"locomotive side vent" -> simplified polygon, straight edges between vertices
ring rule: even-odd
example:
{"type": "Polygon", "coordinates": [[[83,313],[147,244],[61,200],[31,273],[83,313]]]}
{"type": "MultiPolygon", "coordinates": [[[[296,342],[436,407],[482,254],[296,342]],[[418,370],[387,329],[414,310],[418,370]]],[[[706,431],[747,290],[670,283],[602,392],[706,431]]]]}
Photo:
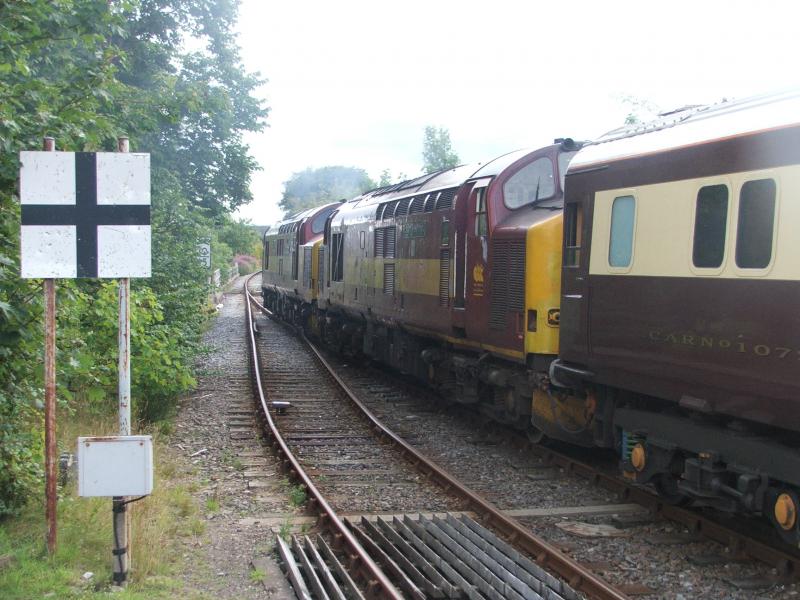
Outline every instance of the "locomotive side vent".
{"type": "Polygon", "coordinates": [[[409,215],[423,212],[424,207],[425,195],[418,195],[413,197],[412,201],[409,207],[408,213],[409,215]]]}
{"type": "Polygon", "coordinates": [[[394,263],[385,263],[384,265],[383,290],[383,294],[394,295],[395,281],[395,267],[394,263]]]}
{"type": "Polygon", "coordinates": [[[376,228],[374,231],[374,257],[382,257],[384,254],[384,246],[385,232],[386,228],[376,228]]]}
{"type": "Polygon", "coordinates": [[[386,258],[396,258],[396,226],[386,227],[385,251],[383,256],[386,258]]]}
{"type": "Polygon", "coordinates": [[[491,294],[489,324],[491,329],[502,330],[507,328],[507,316],[509,312],[522,312],[524,308],[525,240],[493,240],[491,248],[491,294]]]}
{"type": "Polygon", "coordinates": [[[409,205],[412,199],[410,198],[402,198],[399,202],[395,212],[395,216],[402,216],[407,214],[409,205]]]}
{"type": "Polygon", "coordinates": [[[303,281],[305,289],[311,289],[312,271],[312,247],[304,247],[303,281]]]}
{"type": "Polygon", "coordinates": [[[453,200],[456,194],[457,188],[442,191],[438,198],[436,202],[436,210],[448,210],[452,208],[453,200]]]}
{"type": "Polygon", "coordinates": [[[428,195],[425,201],[424,212],[428,213],[429,212],[433,212],[435,206],[436,200],[438,193],[435,192],[428,195]]]}
{"type": "Polygon", "coordinates": [[[439,292],[439,305],[444,307],[449,306],[450,298],[449,290],[450,274],[450,249],[441,249],[440,254],[439,292]]]}

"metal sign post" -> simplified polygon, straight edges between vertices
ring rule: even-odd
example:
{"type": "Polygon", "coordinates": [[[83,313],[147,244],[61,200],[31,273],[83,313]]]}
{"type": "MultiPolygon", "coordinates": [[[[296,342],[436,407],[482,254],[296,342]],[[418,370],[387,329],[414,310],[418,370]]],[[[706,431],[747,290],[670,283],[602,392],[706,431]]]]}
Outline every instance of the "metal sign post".
{"type": "MultiPolygon", "coordinates": [[[[48,550],[54,553],[56,540],[55,353],[55,278],[119,278],[119,423],[121,436],[131,436],[130,351],[130,277],[149,277],[151,273],[150,180],[150,158],[148,154],[128,153],[128,138],[119,138],[117,153],[71,152],[56,152],[52,138],[45,139],[45,152],[20,152],[20,189],[21,217],[20,237],[21,273],[22,278],[45,278],[45,378],[46,480],[48,537],[48,550]]],[[[126,586],[129,566],[130,535],[127,503],[122,497],[114,496],[114,582],[126,586]]],[[[129,487],[118,487],[118,494],[128,494],[129,487]]]]}
{"type": "MultiPolygon", "coordinates": [[[[131,428],[130,356],[130,278],[121,278],[118,283],[119,306],[118,319],[118,402],[119,436],[131,436],[131,428]]],[[[115,557],[113,575],[113,579],[116,584],[123,587],[127,586],[130,563],[130,514],[124,497],[114,497],[112,503],[113,516],[114,548],[112,553],[115,557]]],[[[129,139],[121,136],[118,140],[118,152],[129,153],[129,139]]]]}
{"type": "MultiPolygon", "coordinates": [[[[57,494],[56,461],[57,450],[56,439],[56,369],[55,365],[56,343],[56,293],[55,280],[47,277],[43,282],[45,302],[45,337],[44,360],[45,408],[45,483],[47,534],[47,550],[51,556],[55,553],[57,542],[57,494]]],[[[43,151],[55,152],[55,140],[51,137],[45,137],[43,143],[43,151]]]]}

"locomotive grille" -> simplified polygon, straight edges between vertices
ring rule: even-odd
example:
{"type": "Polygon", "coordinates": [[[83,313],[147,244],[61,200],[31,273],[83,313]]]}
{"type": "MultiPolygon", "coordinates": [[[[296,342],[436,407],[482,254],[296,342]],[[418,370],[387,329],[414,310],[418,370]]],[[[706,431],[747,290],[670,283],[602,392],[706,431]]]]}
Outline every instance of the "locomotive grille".
{"type": "Polygon", "coordinates": [[[304,286],[307,290],[311,288],[312,272],[312,248],[308,247],[304,247],[303,279],[304,286]]]}
{"type": "Polygon", "coordinates": [[[374,232],[374,257],[395,258],[396,254],[396,226],[387,226],[389,227],[376,228],[374,232]]]}
{"type": "Polygon", "coordinates": [[[407,214],[409,205],[412,199],[413,198],[405,198],[400,200],[396,209],[395,213],[395,217],[402,216],[407,214]]]}
{"type": "Polygon", "coordinates": [[[414,197],[410,205],[408,212],[409,215],[423,212],[424,205],[425,195],[419,195],[414,197]]]}
{"type": "Polygon", "coordinates": [[[384,255],[385,258],[395,258],[396,254],[396,226],[391,226],[386,228],[385,250],[384,255]]]}
{"type": "Polygon", "coordinates": [[[442,191],[438,198],[436,202],[436,210],[447,210],[452,208],[453,199],[454,199],[457,189],[450,189],[442,191]]]}
{"type": "Polygon", "coordinates": [[[522,312],[524,308],[525,240],[493,240],[491,250],[491,294],[489,323],[490,329],[503,330],[507,325],[507,316],[509,312],[522,312]]]}
{"type": "Polygon", "coordinates": [[[450,298],[449,290],[450,274],[450,249],[441,249],[440,254],[439,292],[439,306],[448,306],[450,298]]]}
{"type": "Polygon", "coordinates": [[[394,263],[386,263],[383,267],[384,274],[383,281],[383,293],[385,294],[394,295],[395,279],[395,267],[394,263]]]}

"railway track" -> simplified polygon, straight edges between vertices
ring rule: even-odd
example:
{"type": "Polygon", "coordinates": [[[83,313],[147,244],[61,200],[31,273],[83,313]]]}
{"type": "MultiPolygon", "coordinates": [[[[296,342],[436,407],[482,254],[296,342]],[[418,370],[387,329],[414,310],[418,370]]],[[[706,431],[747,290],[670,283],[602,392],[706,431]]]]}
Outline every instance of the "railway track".
{"type": "MultiPolygon", "coordinates": [[[[778,598],[798,590],[794,582],[800,569],[799,557],[720,524],[699,513],[663,504],[656,496],[563,452],[529,443],[494,426],[477,427],[474,414],[457,419],[432,401],[431,394],[389,374],[348,365],[346,360],[331,356],[332,366],[316,348],[272,322],[269,336],[261,335],[261,353],[281,355],[266,391],[267,398],[297,398],[283,415],[274,407],[275,419],[323,494],[332,500],[341,515],[381,511],[385,515],[355,522],[351,516],[341,520],[376,562],[390,566],[389,580],[406,582],[402,592],[412,597],[433,597],[432,584],[439,594],[460,592],[419,578],[420,572],[438,572],[431,561],[423,561],[412,579],[405,574],[393,556],[406,536],[432,528],[451,542],[453,519],[481,531],[483,545],[520,553],[470,518],[476,516],[541,564],[529,563],[543,579],[542,565],[560,575],[569,585],[561,585],[553,578],[543,597],[569,597],[574,588],[592,598],[628,596],[750,598],[778,598]],[[512,447],[517,457],[498,463],[490,449],[500,441],[512,447]],[[309,370],[310,363],[326,367],[326,390],[321,392],[312,381],[319,371],[309,370]],[[677,574],[673,583],[657,562],[661,554],[677,574]],[[376,435],[384,441],[380,452],[370,447],[369,439],[376,435]],[[481,495],[469,491],[446,471],[453,472],[481,495]],[[471,445],[480,449],[471,457],[459,449],[471,445]],[[444,467],[428,466],[422,451],[444,467]],[[714,591],[711,595],[695,584],[698,580],[714,591]],[[408,517],[409,509],[429,515],[408,517]],[[381,420],[396,433],[380,428],[381,420]],[[419,472],[398,456],[405,455],[419,472]],[[675,588],[689,595],[671,594],[675,588]],[[451,425],[460,420],[463,430],[451,425]]],[[[434,561],[443,559],[429,546],[426,555],[434,561]]],[[[322,524],[330,517],[320,510],[322,524]]]]}
{"type": "Polygon", "coordinates": [[[375,368],[358,368],[346,360],[333,357],[338,373],[374,412],[400,435],[414,434],[421,450],[538,534],[567,549],[569,553],[585,565],[600,572],[626,594],[665,597],[688,582],[699,582],[703,590],[693,583],[688,597],[745,598],[778,598],[798,592],[797,578],[800,573],[800,557],[794,549],[777,547],[751,535],[752,528],[738,521],[735,529],[719,522],[713,515],[669,505],[645,488],[630,484],[609,469],[609,463],[572,448],[570,452],[528,442],[523,435],[507,427],[480,421],[475,412],[444,408],[440,399],[430,392],[375,368]]]}
{"type": "Polygon", "coordinates": [[[281,458],[287,474],[305,498],[307,509],[318,517],[319,533],[313,538],[307,535],[293,538],[291,545],[279,540],[279,548],[300,597],[352,597],[417,598],[436,597],[556,599],[591,598],[621,600],[627,596],[473,492],[401,438],[388,430],[329,367],[319,351],[255,311],[266,313],[248,289],[249,280],[245,283],[246,309],[251,376],[267,439],[281,458]]]}

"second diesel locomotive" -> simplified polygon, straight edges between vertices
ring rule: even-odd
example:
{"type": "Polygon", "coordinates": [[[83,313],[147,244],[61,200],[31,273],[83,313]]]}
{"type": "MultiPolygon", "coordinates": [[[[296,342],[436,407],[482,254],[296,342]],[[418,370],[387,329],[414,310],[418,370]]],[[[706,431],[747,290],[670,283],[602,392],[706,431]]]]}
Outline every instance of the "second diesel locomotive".
{"type": "MultiPolygon", "coordinates": [[[[453,401],[475,404],[494,418],[528,431],[535,437],[558,430],[549,401],[534,402],[534,391],[544,386],[548,367],[558,353],[560,255],[564,173],[580,145],[566,138],[540,150],[512,152],[484,164],[466,165],[372,191],[349,201],[304,213],[272,227],[265,235],[263,294],[266,305],[285,317],[309,325],[335,347],[383,362],[431,384],[453,401]],[[326,214],[328,219],[312,241],[306,234],[310,222],[319,222],[326,214]],[[540,414],[532,423],[532,412],[536,405],[540,414]]],[[[562,406],[563,416],[571,429],[578,425],[562,406]]]]}
{"type": "Polygon", "coordinates": [[[352,200],[313,210],[275,226],[265,234],[264,300],[272,309],[310,328],[339,350],[370,356],[434,385],[450,400],[474,404],[491,417],[527,431],[532,438],[552,437],[578,444],[616,449],[627,477],[654,485],[668,502],[697,501],[729,511],[763,514],[788,543],[799,543],[800,437],[800,379],[798,372],[800,277],[798,238],[791,229],[800,221],[800,151],[800,94],[786,94],[676,112],[646,126],[618,131],[583,147],[567,139],[539,150],[511,153],[483,165],[464,166],[370,192],[352,200]]]}

